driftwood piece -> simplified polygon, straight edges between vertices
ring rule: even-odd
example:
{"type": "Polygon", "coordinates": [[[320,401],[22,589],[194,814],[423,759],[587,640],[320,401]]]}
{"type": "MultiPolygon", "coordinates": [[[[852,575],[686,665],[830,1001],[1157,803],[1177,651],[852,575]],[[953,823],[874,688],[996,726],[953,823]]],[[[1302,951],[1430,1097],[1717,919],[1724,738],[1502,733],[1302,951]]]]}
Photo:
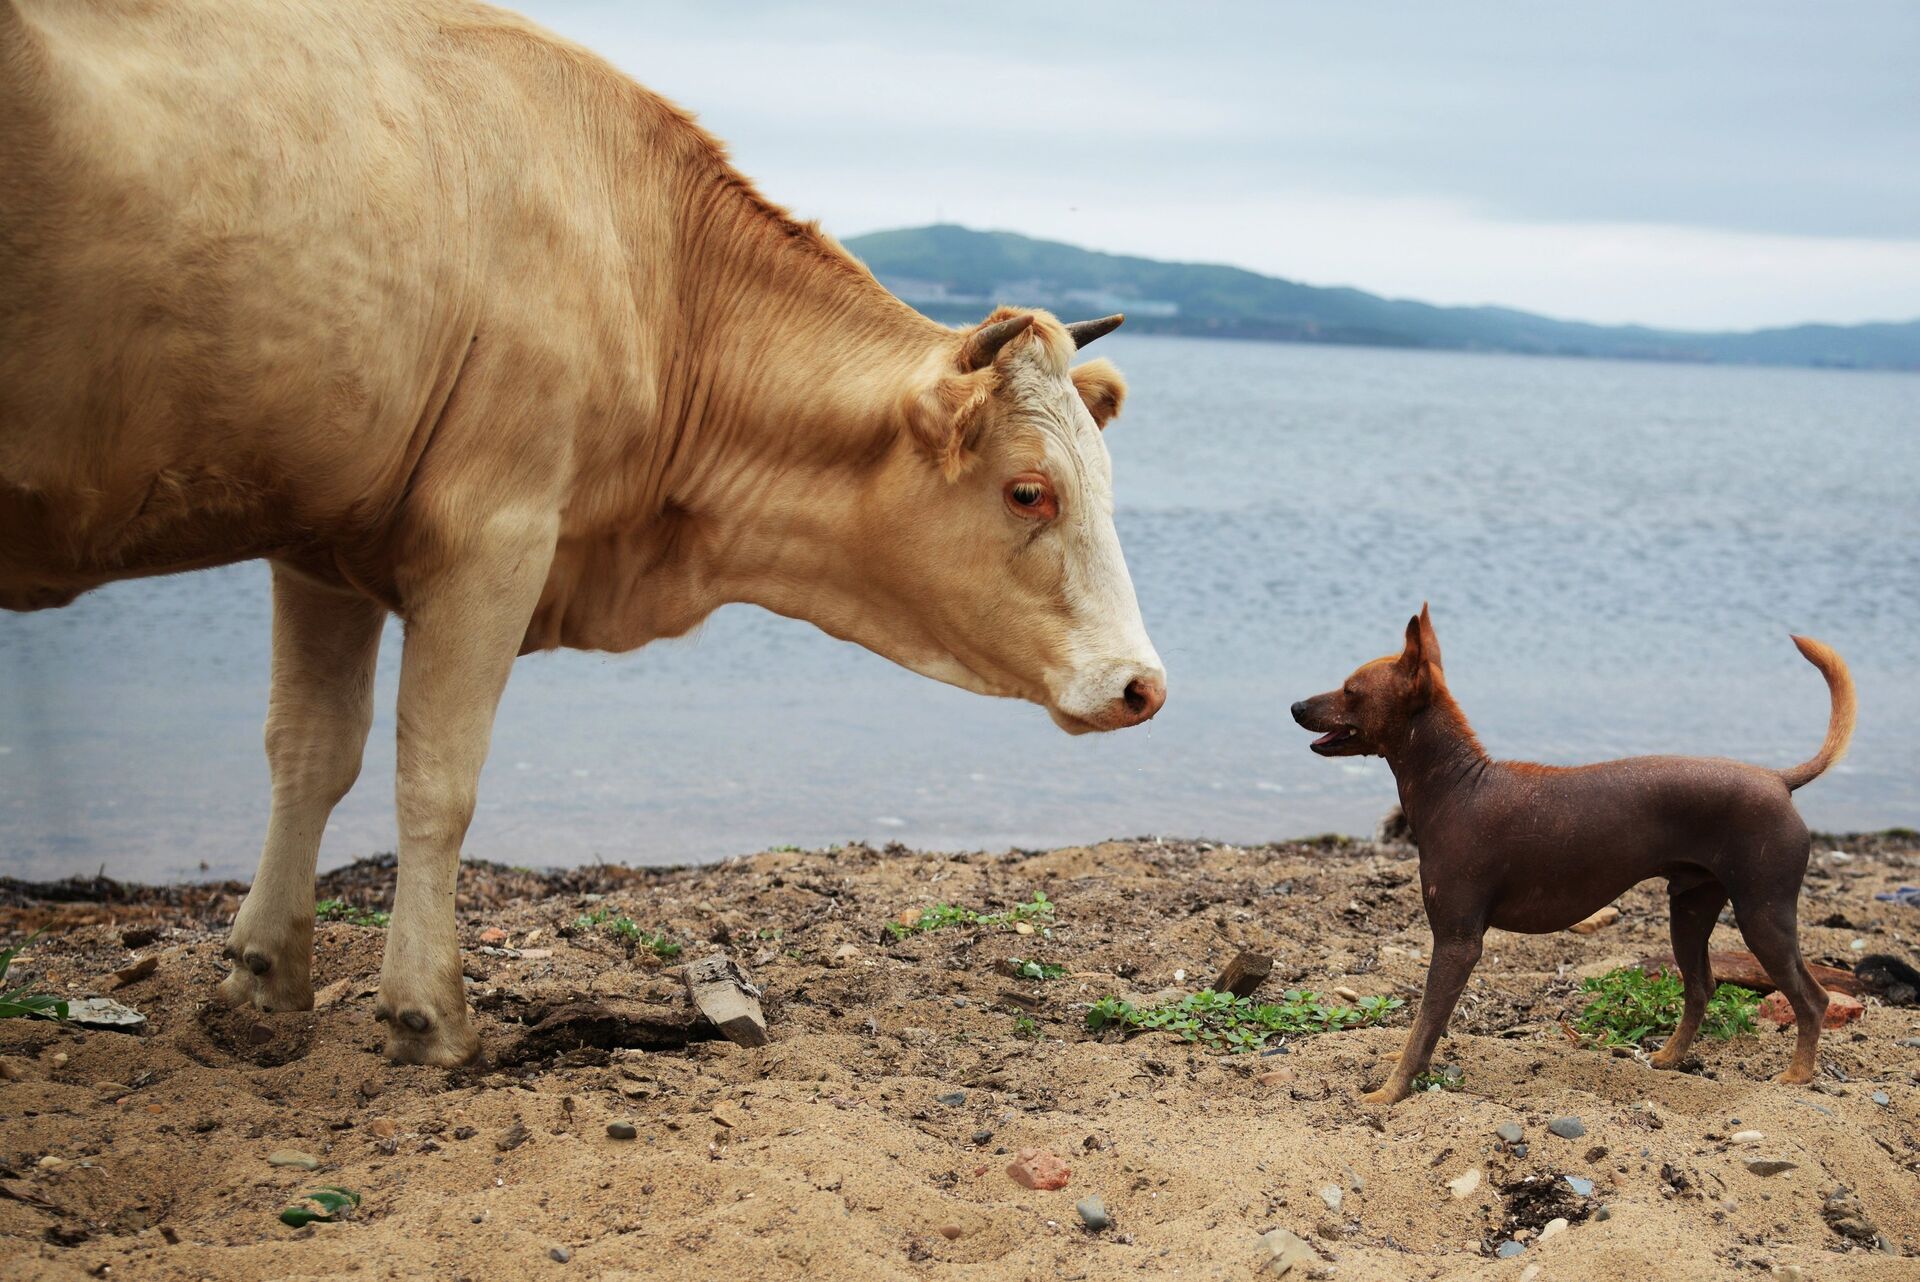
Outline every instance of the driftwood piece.
{"type": "Polygon", "coordinates": [[[567,1004],[542,1017],[498,1057],[503,1066],[542,1061],[580,1050],[605,1051],[621,1048],[656,1050],[682,1049],[692,1042],[711,1039],[712,1033],[696,1012],[679,1005],[666,1006],[614,1001],[582,1001],[567,1004]]]}
{"type": "Polygon", "coordinates": [[[749,1047],[766,1045],[770,1039],[759,999],[761,994],[732,958],[724,954],[716,954],[685,966],[684,979],[693,1007],[733,1043],[749,1047]]]}
{"type": "MultiPolygon", "coordinates": [[[[1777,987],[1754,955],[1744,951],[1715,951],[1708,954],[1715,983],[1730,983],[1761,993],[1773,992],[1777,987]]],[[[1855,996],[1862,992],[1862,983],[1852,972],[1808,961],[1807,966],[1813,977],[1824,989],[1855,996]]],[[[1660,970],[1678,974],[1673,954],[1669,952],[1644,958],[1639,964],[1641,970],[1649,973],[1660,970]]]]}
{"type": "Polygon", "coordinates": [[[1269,956],[1242,950],[1231,960],[1211,986],[1215,993],[1229,993],[1238,998],[1247,998],[1268,978],[1273,969],[1274,959],[1269,956]]]}

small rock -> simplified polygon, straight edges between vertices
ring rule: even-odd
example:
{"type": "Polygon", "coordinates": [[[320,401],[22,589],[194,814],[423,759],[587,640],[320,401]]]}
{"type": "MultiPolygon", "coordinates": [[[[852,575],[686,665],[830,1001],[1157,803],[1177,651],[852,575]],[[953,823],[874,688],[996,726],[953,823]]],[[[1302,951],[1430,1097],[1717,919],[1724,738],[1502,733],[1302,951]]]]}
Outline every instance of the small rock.
{"type": "Polygon", "coordinates": [[[1734,1144],[1749,1145],[1761,1142],[1765,1137],[1763,1132],[1756,1130],[1743,1130],[1730,1135],[1730,1142],[1734,1144]]]}
{"type": "Polygon", "coordinates": [[[1526,1248],[1521,1242],[1510,1239],[1501,1243],[1495,1250],[1495,1255],[1500,1258],[1513,1258],[1523,1253],[1526,1248]]]}
{"type": "Polygon", "coordinates": [[[159,961],[159,954],[150,954],[133,963],[114,972],[113,976],[115,989],[129,986],[153,974],[158,967],[159,961]]]}
{"type": "Polygon", "coordinates": [[[57,1069],[65,1066],[69,1061],[69,1056],[65,1051],[56,1052],[50,1057],[50,1061],[53,1067],[57,1069]]]}
{"type": "Polygon", "coordinates": [[[1338,1185],[1330,1184],[1318,1190],[1320,1197],[1331,1212],[1339,1213],[1343,1202],[1343,1191],[1338,1185]]]}
{"type": "Polygon", "coordinates": [[[569,1249],[563,1247],[554,1247],[549,1252],[549,1256],[554,1262],[564,1264],[568,1263],[571,1257],[569,1249]]]}
{"type": "Polygon", "coordinates": [[[1520,1276],[1520,1282],[1535,1282],[1540,1276],[1543,1268],[1538,1264],[1529,1264],[1520,1276]]]}
{"type": "Polygon", "coordinates": [[[1481,1171],[1476,1167],[1447,1182],[1447,1186],[1455,1199],[1463,1199],[1469,1196],[1479,1187],[1482,1177],[1481,1171]]]}
{"type": "MultiPolygon", "coordinates": [[[[1864,1005],[1859,999],[1837,991],[1828,991],[1829,1003],[1823,1021],[1824,1028],[1837,1028],[1860,1018],[1864,1011],[1864,1005]]],[[[1790,1003],[1784,993],[1777,991],[1768,995],[1759,1005],[1758,1015],[1782,1026],[1792,1026],[1797,1020],[1790,1003]]]]}
{"type": "Polygon", "coordinates": [[[1522,1141],[1524,1134],[1523,1128],[1516,1123],[1509,1122],[1497,1127],[1494,1133],[1498,1139],[1508,1144],[1516,1144],[1522,1141]]]}
{"type": "Polygon", "coordinates": [[[397,1132],[397,1125],[392,1118],[384,1117],[379,1117],[372,1120],[368,1125],[368,1132],[378,1138],[393,1138],[397,1132]]]}
{"type": "Polygon", "coordinates": [[[1543,1243],[1567,1230],[1569,1226],[1569,1221],[1563,1217],[1557,1217],[1548,1221],[1542,1228],[1537,1241],[1543,1243]]]}
{"type": "Polygon", "coordinates": [[[93,1089],[99,1094],[109,1101],[115,1101],[131,1093],[131,1088],[116,1082],[108,1081],[101,1081],[93,1084],[93,1089]]]}
{"type": "Polygon", "coordinates": [[[1554,1119],[1548,1123],[1547,1128],[1551,1134],[1569,1140],[1581,1138],[1586,1135],[1586,1129],[1578,1117],[1562,1117],[1554,1119]]]}
{"type": "Polygon", "coordinates": [[[1281,1068],[1260,1073],[1255,1077],[1256,1082],[1262,1085],[1270,1086],[1290,1083],[1294,1081],[1296,1077],[1295,1071],[1289,1068],[1281,1068]]]}
{"type": "Polygon", "coordinates": [[[910,928],[916,925],[921,919],[924,914],[925,909],[916,907],[903,910],[896,914],[895,921],[900,926],[910,928]]]}
{"type": "Polygon", "coordinates": [[[56,1155],[49,1154],[43,1156],[38,1160],[37,1165],[40,1169],[52,1171],[57,1170],[66,1165],[66,1160],[56,1155]]]}
{"type": "Polygon", "coordinates": [[[1586,918],[1570,926],[1568,930],[1575,934],[1590,935],[1616,922],[1621,915],[1618,908],[1610,904],[1601,908],[1586,918]]]}
{"type": "Polygon", "coordinates": [[[1259,1240],[1258,1247],[1271,1276],[1291,1276],[1296,1269],[1302,1278],[1321,1264],[1320,1258],[1306,1241],[1286,1229],[1276,1228],[1262,1235],[1259,1240]]]}
{"type": "Polygon", "coordinates": [[[1782,1282],[1812,1282],[1812,1274],[1802,1266],[1796,1265],[1782,1265],[1776,1264],[1770,1269],[1769,1276],[1782,1282]]]}
{"type": "Polygon", "coordinates": [[[1026,1188],[1038,1190],[1054,1190],[1066,1187],[1072,1172],[1065,1162],[1049,1150],[1037,1148],[1024,1148],[1019,1151],[1015,1158],[1005,1169],[1009,1177],[1026,1188]]]}
{"type": "Polygon", "coordinates": [[[949,1107],[959,1107],[965,1104],[967,1098],[965,1093],[956,1091],[939,1095],[935,1097],[937,1103],[949,1107]]]}
{"type": "Polygon", "coordinates": [[[745,1112],[737,1102],[730,1100],[721,1100],[716,1103],[711,1111],[711,1117],[717,1124],[736,1130],[746,1122],[745,1112]]]}
{"type": "Polygon", "coordinates": [[[1029,936],[1035,934],[1035,929],[1030,923],[1024,922],[1020,922],[1015,925],[1015,930],[1017,934],[1029,936]]]}
{"type": "Polygon", "coordinates": [[[69,1003],[68,1022],[81,1026],[136,1033],[146,1026],[147,1016],[124,1004],[102,997],[92,997],[69,1003]]]}
{"type": "Polygon", "coordinates": [[[985,1145],[993,1139],[994,1133],[991,1129],[982,1128],[973,1132],[970,1137],[970,1142],[976,1145],[985,1145]]]}
{"type": "Polygon", "coordinates": [[[1773,1159],[1755,1158],[1745,1162],[1746,1168],[1753,1174],[1764,1177],[1768,1177],[1798,1168],[1796,1163],[1782,1159],[1773,1159]]]}
{"type": "Polygon", "coordinates": [[[1609,1206],[1603,1204],[1596,1209],[1593,1218],[1596,1222],[1604,1222],[1611,1219],[1611,1210],[1609,1206]]]}
{"type": "Polygon", "coordinates": [[[1871,1093],[1871,1101],[1879,1106],[1884,1107],[1890,1106],[1890,1097],[1887,1091],[1877,1090],[1871,1093]]]}
{"type": "Polygon", "coordinates": [[[523,1122],[516,1120],[510,1128],[495,1140],[495,1146],[498,1151],[505,1152],[515,1150],[529,1138],[530,1132],[523,1122]]]}
{"type": "Polygon", "coordinates": [[[19,1061],[11,1057],[0,1057],[0,1080],[11,1082],[19,1082],[27,1080],[27,1072],[24,1065],[19,1061]]]}
{"type": "Polygon", "coordinates": [[[1590,1196],[1594,1189],[1593,1180],[1567,1174],[1565,1181],[1575,1194],[1582,1197],[1590,1196]]]}
{"type": "Polygon", "coordinates": [[[509,932],[502,928],[496,926],[486,928],[480,931],[477,937],[479,943],[486,945],[503,945],[509,940],[509,932]]]}
{"type": "Polygon", "coordinates": [[[860,950],[854,943],[843,943],[836,950],[832,958],[836,964],[845,964],[860,957],[860,950]]]}
{"type": "Polygon", "coordinates": [[[1076,1203],[1076,1210],[1088,1229],[1094,1232],[1102,1231],[1110,1226],[1111,1220],[1102,1200],[1098,1195],[1091,1195],[1076,1203]]]}
{"type": "Polygon", "coordinates": [[[281,1167],[290,1167],[308,1171],[316,1171],[321,1165],[320,1159],[310,1154],[298,1150],[284,1149],[271,1152],[266,1159],[270,1165],[281,1167]]]}
{"type": "Polygon", "coordinates": [[[616,1122],[608,1123],[605,1131],[609,1137],[616,1140],[629,1141],[637,1139],[637,1129],[631,1122],[616,1122]]]}
{"type": "Polygon", "coordinates": [[[962,1236],[963,1230],[959,1225],[950,1223],[939,1226],[938,1232],[949,1241],[956,1240],[962,1236]]]}
{"type": "Polygon", "coordinates": [[[1360,1001],[1360,996],[1356,990],[1346,986],[1336,986],[1331,990],[1332,995],[1350,1004],[1360,1001]]]}

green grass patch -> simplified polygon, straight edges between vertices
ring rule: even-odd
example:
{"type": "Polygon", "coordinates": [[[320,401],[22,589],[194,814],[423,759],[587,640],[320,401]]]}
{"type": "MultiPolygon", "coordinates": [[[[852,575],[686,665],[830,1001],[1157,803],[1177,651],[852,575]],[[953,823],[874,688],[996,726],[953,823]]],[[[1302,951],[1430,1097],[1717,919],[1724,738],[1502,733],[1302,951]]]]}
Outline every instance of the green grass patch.
{"type": "Polygon", "coordinates": [[[665,961],[679,956],[684,948],[662,931],[647,932],[630,917],[605,909],[598,909],[590,913],[581,915],[572,923],[571,932],[578,934],[590,934],[597,931],[609,935],[634,948],[644,948],[665,961]]]}
{"type": "MultiPolygon", "coordinates": [[[[1684,1009],[1684,990],[1681,978],[1663,971],[1650,974],[1629,966],[1582,982],[1582,991],[1592,995],[1574,1022],[1574,1030],[1593,1045],[1638,1047],[1648,1036],[1671,1033],[1678,1025],[1684,1009]]],[[[1732,984],[1720,984],[1710,999],[1700,1031],[1715,1038],[1726,1039],[1755,1030],[1759,994],[1732,984]]]]}
{"type": "Polygon", "coordinates": [[[991,928],[1009,928],[1021,923],[1051,923],[1055,908],[1042,891],[1035,891],[1032,900],[997,913],[983,914],[971,909],[942,902],[922,910],[909,922],[889,921],[886,928],[897,939],[959,925],[970,925],[991,928]]]}
{"type": "Polygon", "coordinates": [[[317,902],[315,906],[315,919],[322,922],[339,922],[359,926],[385,928],[390,924],[389,912],[361,908],[337,898],[327,898],[317,902]]]}
{"type": "Polygon", "coordinates": [[[1066,967],[1061,964],[1028,959],[1010,958],[1006,964],[1013,978],[1047,981],[1057,980],[1065,976],[1067,972],[1066,967]]]}
{"type": "Polygon", "coordinates": [[[1265,1002],[1202,989],[1176,1002],[1144,1007],[1110,996],[1096,1001],[1085,1016],[1088,1029],[1097,1032],[1116,1030],[1124,1033],[1166,1031],[1222,1052],[1241,1053],[1260,1051],[1273,1036],[1330,1032],[1374,1025],[1405,1004],[1399,997],[1367,997],[1352,1005],[1328,1001],[1309,990],[1287,990],[1278,1002],[1265,1002]]]}
{"type": "Polygon", "coordinates": [[[1013,1024],[1013,1037],[1024,1040],[1040,1040],[1042,1033],[1039,1025],[1031,1016],[1022,1014],[1016,1017],[1013,1024]]]}
{"type": "Polygon", "coordinates": [[[10,988],[6,986],[6,976],[18,952],[32,943],[42,932],[36,931],[17,946],[0,951],[0,1018],[42,1018],[65,1021],[70,1013],[68,1001],[51,994],[30,992],[30,985],[17,985],[10,988]]]}
{"type": "Polygon", "coordinates": [[[1464,1071],[1456,1064],[1444,1064],[1419,1073],[1412,1079],[1411,1087],[1414,1092],[1440,1091],[1449,1092],[1460,1090],[1464,1084],[1464,1071]]]}

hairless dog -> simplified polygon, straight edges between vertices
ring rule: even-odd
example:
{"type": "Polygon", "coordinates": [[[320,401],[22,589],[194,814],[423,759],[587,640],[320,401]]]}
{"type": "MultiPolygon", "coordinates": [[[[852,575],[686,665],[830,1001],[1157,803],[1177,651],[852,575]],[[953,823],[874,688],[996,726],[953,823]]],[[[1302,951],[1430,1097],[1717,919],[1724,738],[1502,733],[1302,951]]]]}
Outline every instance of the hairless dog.
{"type": "Polygon", "coordinates": [[[1746,942],[1795,1011],[1798,1033],[1791,1064],[1776,1080],[1796,1084],[1811,1082],[1827,997],[1806,969],[1797,941],[1797,902],[1811,841],[1789,795],[1830,768],[1846,750],[1856,716],[1853,683],[1840,656],[1820,642],[1796,636],[1793,642],[1828,681],[1832,709],[1825,741],[1813,759],[1784,771],[1723,759],[1654,755],[1570,768],[1489,760],[1448,688],[1430,615],[1425,606],[1407,625],[1403,652],[1364,664],[1337,689],[1292,705],[1295,720],[1320,736],[1310,747],[1323,756],[1378,755],[1391,767],[1418,851],[1424,902],[1434,941],[1427,985],[1405,1047],[1383,1086],[1362,1099],[1388,1105],[1407,1096],[1413,1078],[1424,1069],[1481,952],[1488,927],[1526,933],[1552,933],[1579,921],[1644,879],[1667,878],[1674,954],[1686,991],[1683,1018],[1651,1063],[1666,1070],[1680,1065],[1698,1029],[1713,988],[1708,938],[1729,897],[1746,942]]]}

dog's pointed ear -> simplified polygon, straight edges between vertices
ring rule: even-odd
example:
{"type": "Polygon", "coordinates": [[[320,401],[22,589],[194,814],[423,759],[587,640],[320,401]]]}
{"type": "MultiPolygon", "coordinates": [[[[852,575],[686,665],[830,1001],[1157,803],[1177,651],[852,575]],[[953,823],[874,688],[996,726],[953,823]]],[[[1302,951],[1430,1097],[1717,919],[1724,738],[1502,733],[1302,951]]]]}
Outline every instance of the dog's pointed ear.
{"type": "Polygon", "coordinates": [[[1426,663],[1432,664],[1435,668],[1444,669],[1440,646],[1432,624],[1428,605],[1423,602],[1422,610],[1416,620],[1420,641],[1422,657],[1426,663]]]}
{"type": "Polygon", "coordinates": [[[1424,635],[1421,627],[1422,617],[1417,615],[1410,618],[1406,627],[1404,648],[1399,660],[1401,666],[1410,671],[1416,671],[1426,663],[1424,652],[1424,635]]]}

